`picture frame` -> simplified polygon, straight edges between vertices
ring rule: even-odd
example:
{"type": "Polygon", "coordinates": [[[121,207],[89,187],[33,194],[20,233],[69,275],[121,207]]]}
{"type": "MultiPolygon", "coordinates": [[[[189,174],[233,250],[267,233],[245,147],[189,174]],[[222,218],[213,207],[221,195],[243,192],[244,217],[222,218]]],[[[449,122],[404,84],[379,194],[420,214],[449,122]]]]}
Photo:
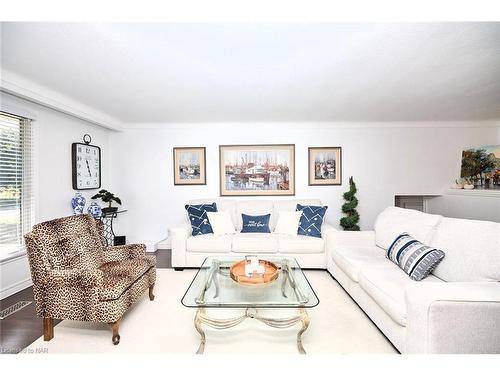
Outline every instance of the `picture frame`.
{"type": "Polygon", "coordinates": [[[206,147],[174,147],[173,150],[174,185],[206,185],[206,147]]]}
{"type": "Polygon", "coordinates": [[[333,147],[308,147],[308,178],[309,186],[323,186],[342,185],[342,148],[337,146],[333,147]]]}
{"type": "Polygon", "coordinates": [[[295,196],[295,144],[271,144],[269,145],[219,145],[219,168],[220,196],[295,196]]]}

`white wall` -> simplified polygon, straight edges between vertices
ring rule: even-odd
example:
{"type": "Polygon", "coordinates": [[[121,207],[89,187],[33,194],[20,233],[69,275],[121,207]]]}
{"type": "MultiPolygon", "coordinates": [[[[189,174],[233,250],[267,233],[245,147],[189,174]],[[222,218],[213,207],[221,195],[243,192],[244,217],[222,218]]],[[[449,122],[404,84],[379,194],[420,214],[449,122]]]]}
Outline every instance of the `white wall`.
{"type": "MultiPolygon", "coordinates": [[[[71,142],[81,142],[83,134],[87,133],[92,136],[92,143],[101,147],[102,157],[102,183],[105,188],[109,180],[108,166],[109,156],[109,135],[111,131],[50,109],[12,96],[1,92],[0,101],[2,110],[34,119],[33,124],[35,130],[36,180],[36,223],[72,214],[71,199],[75,193],[72,186],[71,151],[71,142]]],[[[32,284],[27,261],[25,256],[14,260],[0,263],[1,279],[0,298],[3,298],[32,284]]],[[[89,190],[82,193],[88,198],[95,193],[95,190],[89,190]]]]}
{"type": "MultiPolygon", "coordinates": [[[[296,198],[320,198],[328,207],[327,220],[336,225],[341,215],[342,193],[346,191],[349,176],[353,175],[358,187],[359,208],[362,229],[372,228],[375,217],[384,207],[394,204],[394,196],[415,194],[432,195],[441,193],[459,174],[461,151],[463,147],[492,143],[497,137],[497,127],[474,127],[470,124],[429,123],[417,124],[390,123],[382,124],[278,124],[211,124],[159,125],[146,128],[139,127],[114,134],[110,137],[112,189],[123,198],[124,206],[130,211],[117,222],[116,230],[128,236],[128,240],[145,242],[158,241],[166,237],[170,228],[178,224],[185,214],[183,206],[190,198],[219,197],[218,146],[222,144],[253,144],[292,143],[296,145],[296,198]],[[342,146],[343,170],[343,186],[308,186],[307,175],[307,149],[311,146],[342,146]],[[173,186],[172,148],[176,146],[207,146],[207,186],[173,186]]],[[[272,196],[246,199],[274,199],[272,196]]]]}

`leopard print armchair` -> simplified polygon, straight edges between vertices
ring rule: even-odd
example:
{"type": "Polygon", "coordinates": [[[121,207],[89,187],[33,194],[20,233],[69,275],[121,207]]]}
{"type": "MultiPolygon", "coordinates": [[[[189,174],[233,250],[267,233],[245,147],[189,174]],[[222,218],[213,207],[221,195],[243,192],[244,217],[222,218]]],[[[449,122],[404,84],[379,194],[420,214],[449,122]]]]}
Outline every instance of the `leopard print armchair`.
{"type": "Polygon", "coordinates": [[[90,215],[86,214],[56,219],[35,225],[30,233],[25,235],[25,239],[33,283],[33,290],[37,315],[43,317],[44,331],[44,341],[53,339],[53,319],[65,319],[85,321],[104,322],[111,325],[113,333],[112,341],[116,346],[120,340],[118,329],[121,318],[130,306],[149,288],[149,299],[154,300],[153,290],[156,277],[156,257],[145,255],[145,245],[139,244],[105,247],[99,222],[90,215]]]}

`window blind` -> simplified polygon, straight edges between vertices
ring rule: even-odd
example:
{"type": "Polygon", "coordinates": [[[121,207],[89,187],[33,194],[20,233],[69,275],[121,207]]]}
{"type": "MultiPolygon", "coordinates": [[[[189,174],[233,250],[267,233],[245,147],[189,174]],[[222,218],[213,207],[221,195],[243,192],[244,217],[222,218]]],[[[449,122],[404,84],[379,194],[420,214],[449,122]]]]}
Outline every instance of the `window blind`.
{"type": "Polygon", "coordinates": [[[0,259],[5,258],[24,250],[24,234],[30,231],[34,222],[33,167],[33,141],[31,120],[0,112],[0,259]]]}

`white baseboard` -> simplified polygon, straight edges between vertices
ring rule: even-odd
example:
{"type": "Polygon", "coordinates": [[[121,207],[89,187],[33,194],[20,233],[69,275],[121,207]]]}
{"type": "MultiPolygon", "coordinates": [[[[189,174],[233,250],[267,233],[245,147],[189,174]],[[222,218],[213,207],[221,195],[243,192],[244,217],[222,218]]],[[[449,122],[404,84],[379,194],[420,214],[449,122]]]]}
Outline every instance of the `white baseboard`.
{"type": "Polygon", "coordinates": [[[31,278],[27,278],[29,279],[22,280],[11,285],[0,291],[0,299],[3,299],[12,295],[18,292],[31,286],[32,282],[31,278]]]}

